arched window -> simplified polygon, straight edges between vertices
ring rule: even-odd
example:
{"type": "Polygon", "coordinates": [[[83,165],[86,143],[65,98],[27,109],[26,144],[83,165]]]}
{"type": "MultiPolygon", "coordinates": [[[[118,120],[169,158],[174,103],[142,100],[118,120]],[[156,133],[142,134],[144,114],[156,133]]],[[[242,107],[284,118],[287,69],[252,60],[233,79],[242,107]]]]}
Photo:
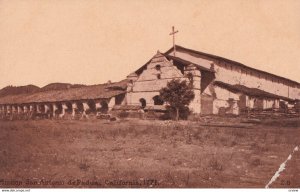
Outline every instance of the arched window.
{"type": "Polygon", "coordinates": [[[145,108],[146,106],[146,100],[143,98],[142,98],[139,100],[142,108],[145,108]]]}
{"type": "Polygon", "coordinates": [[[164,102],[161,98],[161,97],[157,95],[153,97],[154,103],[154,105],[163,105],[164,103],[164,102]]]}

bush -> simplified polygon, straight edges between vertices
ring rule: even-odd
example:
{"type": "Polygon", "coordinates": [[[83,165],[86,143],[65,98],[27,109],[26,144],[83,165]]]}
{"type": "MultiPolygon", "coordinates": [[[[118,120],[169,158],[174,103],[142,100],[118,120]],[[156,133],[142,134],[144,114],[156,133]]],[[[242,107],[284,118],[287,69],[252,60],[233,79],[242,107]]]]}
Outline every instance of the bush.
{"type": "Polygon", "coordinates": [[[187,107],[194,98],[195,96],[193,89],[193,85],[185,81],[181,81],[177,79],[169,82],[168,82],[166,87],[162,88],[159,92],[160,92],[160,96],[170,107],[169,106],[169,111],[173,118],[173,119],[177,120],[182,119],[187,119],[188,114],[189,116],[189,111],[187,107]]]}

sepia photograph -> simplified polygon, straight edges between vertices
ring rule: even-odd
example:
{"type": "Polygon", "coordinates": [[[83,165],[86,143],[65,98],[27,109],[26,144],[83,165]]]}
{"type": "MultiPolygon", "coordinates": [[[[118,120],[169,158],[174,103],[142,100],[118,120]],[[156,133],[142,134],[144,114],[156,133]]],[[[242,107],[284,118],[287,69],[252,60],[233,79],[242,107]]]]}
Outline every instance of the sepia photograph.
{"type": "Polygon", "coordinates": [[[292,192],[298,192],[300,186],[300,0],[256,0],[252,1],[236,0],[112,0],[0,0],[0,188],[2,192],[11,189],[35,190],[40,189],[133,189],[169,188],[176,189],[230,189],[234,188],[257,189],[277,188],[292,192]]]}

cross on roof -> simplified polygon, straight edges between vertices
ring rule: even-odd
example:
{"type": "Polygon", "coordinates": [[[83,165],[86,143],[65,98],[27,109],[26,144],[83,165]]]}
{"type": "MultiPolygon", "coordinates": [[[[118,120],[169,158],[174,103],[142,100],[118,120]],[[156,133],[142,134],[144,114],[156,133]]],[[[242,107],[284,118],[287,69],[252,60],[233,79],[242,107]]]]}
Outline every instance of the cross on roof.
{"type": "Polygon", "coordinates": [[[168,35],[173,35],[173,44],[174,52],[173,50],[174,57],[176,52],[175,41],[175,34],[179,32],[177,29],[175,32],[175,28],[176,27],[172,26],[172,32],[168,35]]]}

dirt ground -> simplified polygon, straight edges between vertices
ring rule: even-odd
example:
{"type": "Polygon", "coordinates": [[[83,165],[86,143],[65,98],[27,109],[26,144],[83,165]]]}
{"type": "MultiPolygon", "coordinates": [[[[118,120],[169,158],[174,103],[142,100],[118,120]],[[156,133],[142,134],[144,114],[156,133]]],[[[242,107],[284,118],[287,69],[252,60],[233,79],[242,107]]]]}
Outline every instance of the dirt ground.
{"type": "MultiPolygon", "coordinates": [[[[255,187],[264,188],[278,169],[281,163],[285,161],[296,146],[300,146],[300,119],[281,119],[250,123],[238,118],[214,118],[203,121],[181,121],[177,122],[153,120],[125,119],[112,122],[105,120],[88,120],[84,121],[72,120],[1,121],[0,122],[0,188],[7,187],[60,187],[91,187],[95,188],[102,187],[138,187],[215,187],[255,187]]],[[[300,187],[300,150],[293,155],[280,177],[269,187],[282,187],[287,188],[300,187]]]]}

